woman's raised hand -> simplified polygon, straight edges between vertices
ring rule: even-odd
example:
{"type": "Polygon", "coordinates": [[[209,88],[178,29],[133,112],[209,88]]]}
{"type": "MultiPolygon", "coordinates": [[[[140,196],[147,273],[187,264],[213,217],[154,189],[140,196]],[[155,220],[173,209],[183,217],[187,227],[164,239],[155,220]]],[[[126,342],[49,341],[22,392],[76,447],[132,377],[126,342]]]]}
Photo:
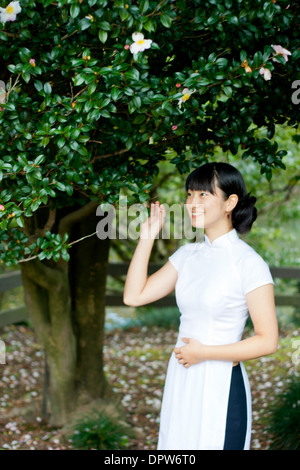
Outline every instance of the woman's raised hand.
{"type": "Polygon", "coordinates": [[[166,212],[164,206],[157,201],[155,203],[151,203],[150,210],[150,216],[142,223],[141,228],[140,239],[155,239],[162,227],[164,223],[166,212]]]}

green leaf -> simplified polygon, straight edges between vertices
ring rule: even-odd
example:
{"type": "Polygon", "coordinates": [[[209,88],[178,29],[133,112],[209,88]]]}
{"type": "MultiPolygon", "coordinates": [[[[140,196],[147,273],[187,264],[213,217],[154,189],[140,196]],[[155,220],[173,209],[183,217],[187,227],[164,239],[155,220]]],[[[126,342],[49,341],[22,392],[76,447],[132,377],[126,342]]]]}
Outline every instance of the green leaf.
{"type": "Polygon", "coordinates": [[[226,58],[220,58],[216,60],[216,65],[218,65],[218,67],[226,67],[228,64],[228,59],[226,58]]]}
{"type": "Polygon", "coordinates": [[[43,155],[39,155],[39,156],[35,158],[34,163],[35,165],[39,165],[45,161],[45,156],[43,155]]]}
{"type": "Polygon", "coordinates": [[[99,112],[99,114],[105,118],[110,118],[111,116],[110,112],[108,110],[104,109],[100,109],[99,112]]]}
{"type": "Polygon", "coordinates": [[[62,259],[67,262],[70,260],[70,256],[69,253],[65,252],[62,252],[62,259]]]}
{"type": "Polygon", "coordinates": [[[10,63],[7,67],[7,68],[11,73],[15,73],[16,67],[15,65],[11,64],[10,63]]]}
{"type": "Polygon", "coordinates": [[[0,40],[3,41],[8,41],[8,37],[2,32],[0,32],[0,40]]]}
{"type": "Polygon", "coordinates": [[[27,63],[31,57],[31,51],[27,48],[23,47],[19,49],[19,55],[22,61],[22,62],[27,63]]]}
{"type": "Polygon", "coordinates": [[[293,51],[292,56],[292,60],[296,60],[300,58],[300,49],[297,50],[297,49],[293,51]]]}
{"type": "Polygon", "coordinates": [[[170,28],[172,24],[172,20],[168,15],[164,14],[163,13],[160,17],[161,22],[165,27],[170,28]]]}
{"type": "Polygon", "coordinates": [[[119,11],[119,16],[120,14],[121,21],[125,21],[128,17],[129,13],[127,9],[123,8],[122,7],[119,11]]]}
{"type": "Polygon", "coordinates": [[[51,94],[52,90],[52,88],[49,82],[46,82],[44,85],[44,90],[46,94],[51,94]]]}
{"type": "Polygon", "coordinates": [[[142,0],[139,7],[140,12],[143,14],[149,9],[149,1],[147,0],[142,0]]]}
{"type": "Polygon", "coordinates": [[[98,24],[99,28],[105,31],[110,31],[111,29],[110,23],[107,21],[103,21],[98,24]]]}
{"type": "Polygon", "coordinates": [[[124,74],[126,79],[137,80],[139,80],[140,76],[138,69],[132,68],[124,74]]]}
{"type": "Polygon", "coordinates": [[[241,63],[245,61],[244,60],[248,59],[247,58],[247,52],[244,50],[243,49],[240,53],[240,59],[241,63]]]}
{"type": "Polygon", "coordinates": [[[85,79],[81,74],[77,74],[73,79],[75,87],[76,86],[78,86],[85,82],[85,79]]]}
{"type": "Polygon", "coordinates": [[[101,75],[105,75],[112,72],[112,67],[103,67],[99,70],[99,74],[101,75]]]}
{"type": "Polygon", "coordinates": [[[37,80],[34,82],[34,86],[39,93],[43,88],[43,85],[41,81],[37,80]]]}
{"type": "Polygon", "coordinates": [[[65,192],[66,190],[65,186],[64,184],[60,182],[56,182],[56,186],[58,190],[65,192]]]}
{"type": "Polygon", "coordinates": [[[102,101],[100,103],[101,108],[103,108],[107,106],[111,101],[109,97],[107,98],[106,98],[102,101]]]}
{"type": "Polygon", "coordinates": [[[24,228],[24,222],[23,218],[20,217],[16,219],[17,225],[22,228],[24,228]]]}
{"type": "Polygon", "coordinates": [[[132,139],[128,138],[126,141],[125,145],[127,150],[130,150],[133,144],[133,143],[132,139]]]}
{"type": "Polygon", "coordinates": [[[135,96],[132,98],[133,104],[135,107],[136,108],[140,108],[142,104],[141,99],[139,96],[135,96]]]}
{"type": "Polygon", "coordinates": [[[66,185],[65,189],[67,194],[70,196],[72,196],[73,192],[73,186],[71,185],[66,185]]]}
{"type": "Polygon", "coordinates": [[[99,31],[98,36],[100,41],[104,44],[107,40],[108,36],[108,33],[106,31],[100,30],[99,31]]]}
{"type": "Polygon", "coordinates": [[[45,147],[47,146],[50,140],[48,137],[44,137],[42,140],[42,146],[45,147]]]}
{"type": "Polygon", "coordinates": [[[223,90],[226,96],[230,98],[232,96],[233,92],[232,88],[229,86],[224,86],[223,90]]]}
{"type": "Polygon", "coordinates": [[[31,209],[33,212],[37,210],[38,209],[40,205],[40,201],[38,199],[34,201],[33,201],[30,207],[31,207],[31,209]]]}
{"type": "Polygon", "coordinates": [[[80,6],[76,4],[72,4],[74,5],[71,5],[70,10],[70,15],[72,19],[74,19],[79,15],[80,11],[80,6]]]}
{"type": "Polygon", "coordinates": [[[12,103],[6,103],[4,106],[6,110],[13,111],[16,109],[14,104],[12,103]]]}
{"type": "Polygon", "coordinates": [[[86,18],[82,18],[80,21],[80,29],[83,31],[87,29],[92,26],[91,25],[92,23],[90,19],[86,18]]]}
{"type": "Polygon", "coordinates": [[[154,24],[155,24],[150,18],[147,22],[143,23],[143,28],[149,32],[155,31],[153,30],[155,29],[154,24]]]}
{"type": "Polygon", "coordinates": [[[64,146],[66,141],[64,141],[66,140],[62,137],[58,139],[57,144],[58,148],[60,149],[64,146]]]}
{"type": "Polygon", "coordinates": [[[22,75],[23,80],[27,83],[30,81],[30,73],[26,72],[23,72],[22,75]]]}
{"type": "Polygon", "coordinates": [[[122,89],[120,89],[115,86],[111,89],[111,96],[114,101],[118,100],[122,95],[123,97],[123,93],[124,93],[122,89]]]}

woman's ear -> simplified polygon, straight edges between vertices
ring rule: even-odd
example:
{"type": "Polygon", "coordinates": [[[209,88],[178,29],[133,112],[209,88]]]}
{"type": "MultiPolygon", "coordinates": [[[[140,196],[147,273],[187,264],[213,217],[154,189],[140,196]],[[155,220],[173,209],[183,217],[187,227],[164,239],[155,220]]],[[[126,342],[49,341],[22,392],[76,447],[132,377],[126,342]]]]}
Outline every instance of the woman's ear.
{"type": "Polygon", "coordinates": [[[233,194],[229,196],[227,200],[227,211],[230,212],[235,208],[237,204],[239,199],[237,195],[235,194],[233,194]]]}

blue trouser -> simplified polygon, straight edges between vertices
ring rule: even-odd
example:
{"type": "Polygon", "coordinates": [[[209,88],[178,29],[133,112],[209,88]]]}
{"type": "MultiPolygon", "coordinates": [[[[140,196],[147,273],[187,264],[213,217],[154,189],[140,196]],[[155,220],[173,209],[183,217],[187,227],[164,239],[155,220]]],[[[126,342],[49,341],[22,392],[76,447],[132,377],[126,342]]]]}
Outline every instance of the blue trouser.
{"type": "Polygon", "coordinates": [[[247,407],[245,387],[240,364],[232,368],[232,372],[229,396],[225,437],[224,446],[224,450],[243,450],[244,448],[247,426],[247,407]]]}

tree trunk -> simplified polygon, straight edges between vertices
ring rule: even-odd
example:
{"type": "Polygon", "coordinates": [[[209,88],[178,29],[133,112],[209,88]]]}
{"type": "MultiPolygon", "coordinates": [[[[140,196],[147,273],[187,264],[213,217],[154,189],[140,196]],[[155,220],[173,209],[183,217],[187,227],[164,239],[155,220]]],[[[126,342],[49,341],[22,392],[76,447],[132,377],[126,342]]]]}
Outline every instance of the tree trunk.
{"type": "MultiPolygon", "coordinates": [[[[76,384],[76,391],[79,403],[86,403],[88,400],[106,396],[107,384],[104,376],[103,367],[103,352],[105,309],[105,300],[106,280],[108,264],[109,239],[100,240],[95,236],[91,238],[87,238],[71,248],[71,257],[69,265],[69,276],[72,304],[72,317],[77,343],[76,384]]],[[[79,224],[75,225],[72,231],[72,239],[79,239],[95,231],[97,220],[93,214],[79,224]]]]}
{"type": "Polygon", "coordinates": [[[76,368],[76,341],[72,325],[68,280],[67,271],[48,267],[44,263],[34,260],[22,266],[23,280],[26,304],[39,340],[44,349],[46,367],[43,403],[43,413],[46,419],[53,425],[63,425],[72,409],[74,398],[74,376],[76,368]]]}
{"type": "MultiPolygon", "coordinates": [[[[99,398],[105,398],[108,387],[103,370],[103,349],[105,306],[105,290],[108,260],[109,240],[99,240],[95,235],[70,247],[70,261],[54,263],[35,260],[22,264],[23,282],[27,307],[36,333],[45,351],[45,375],[43,405],[43,415],[51,425],[60,426],[67,424],[71,416],[79,407],[99,398]]],[[[71,240],[75,240],[95,232],[97,222],[95,213],[91,213],[71,225],[71,240]]]]}

